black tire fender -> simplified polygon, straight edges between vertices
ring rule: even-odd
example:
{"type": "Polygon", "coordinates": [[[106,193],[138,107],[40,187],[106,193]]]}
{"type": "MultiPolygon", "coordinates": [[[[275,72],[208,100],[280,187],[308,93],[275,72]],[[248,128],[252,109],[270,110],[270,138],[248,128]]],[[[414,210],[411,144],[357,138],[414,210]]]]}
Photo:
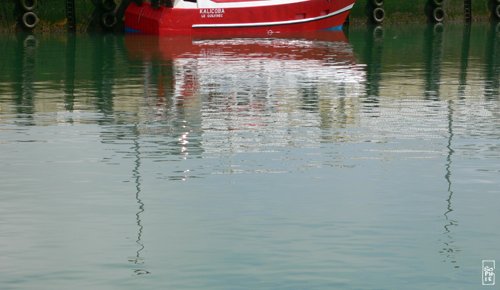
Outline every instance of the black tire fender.
{"type": "Polygon", "coordinates": [[[109,12],[109,11],[113,11],[115,10],[117,6],[114,0],[105,0],[102,2],[102,6],[103,10],[109,12]]]}
{"type": "Polygon", "coordinates": [[[445,13],[443,9],[440,7],[435,7],[432,12],[432,21],[435,23],[439,23],[443,22],[445,17],[445,13]]]}
{"type": "Polygon", "coordinates": [[[28,11],[23,14],[21,18],[21,23],[24,28],[30,29],[34,29],[38,23],[39,21],[38,15],[31,11],[28,11]]]}
{"type": "Polygon", "coordinates": [[[28,11],[32,11],[36,8],[37,4],[37,0],[20,0],[19,2],[23,10],[28,11]]]}
{"type": "Polygon", "coordinates": [[[444,0],[432,0],[432,4],[435,6],[442,6],[444,2],[444,0]]]}
{"type": "Polygon", "coordinates": [[[376,24],[380,24],[384,21],[385,17],[385,11],[383,8],[379,7],[376,8],[372,10],[371,16],[372,22],[376,24]]]}
{"type": "Polygon", "coordinates": [[[115,14],[116,13],[110,12],[104,12],[101,19],[102,23],[102,25],[106,28],[113,28],[117,23],[117,18],[115,14]]]}

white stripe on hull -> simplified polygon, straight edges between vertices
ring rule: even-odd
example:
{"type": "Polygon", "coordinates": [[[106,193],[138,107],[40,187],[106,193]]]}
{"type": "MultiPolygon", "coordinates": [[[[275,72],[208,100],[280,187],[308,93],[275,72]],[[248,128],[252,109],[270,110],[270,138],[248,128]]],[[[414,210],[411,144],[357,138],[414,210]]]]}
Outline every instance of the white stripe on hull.
{"type": "Polygon", "coordinates": [[[325,19],[345,12],[350,10],[355,4],[351,4],[339,10],[333,12],[326,15],[310,18],[301,19],[284,21],[268,22],[243,23],[232,23],[210,24],[193,24],[191,28],[226,28],[247,27],[251,27],[272,26],[283,25],[304,23],[309,22],[325,19]]]}
{"type": "MultiPolygon", "coordinates": [[[[237,8],[258,7],[273,6],[277,5],[290,4],[303,2],[307,2],[310,0],[265,0],[257,1],[235,2],[225,2],[219,3],[207,0],[197,0],[198,8],[237,8]]],[[[181,1],[184,2],[186,1],[181,1]]]]}

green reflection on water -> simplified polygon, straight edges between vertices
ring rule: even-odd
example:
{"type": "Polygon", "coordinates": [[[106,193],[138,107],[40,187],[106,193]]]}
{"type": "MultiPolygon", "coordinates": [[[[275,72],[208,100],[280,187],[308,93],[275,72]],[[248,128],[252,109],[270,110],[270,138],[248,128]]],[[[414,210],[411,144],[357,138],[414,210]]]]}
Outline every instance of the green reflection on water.
{"type": "MultiPolygon", "coordinates": [[[[129,77],[141,69],[141,60],[129,59],[123,36],[62,36],[4,35],[0,41],[3,53],[0,63],[3,72],[0,76],[1,90],[5,92],[1,102],[5,104],[11,101],[19,114],[32,114],[34,110],[36,99],[45,102],[55,101],[45,95],[40,96],[44,89],[53,88],[57,90],[63,83],[65,94],[65,106],[70,112],[74,107],[78,90],[83,87],[88,93],[85,97],[94,104],[99,112],[110,114],[114,111],[113,100],[116,94],[113,89],[119,79],[127,82],[129,77]],[[12,96],[6,99],[5,94],[12,96]]],[[[442,69],[442,63],[458,63],[460,94],[465,94],[467,72],[472,61],[484,67],[485,79],[484,91],[487,98],[497,99],[499,94],[498,67],[499,62],[498,25],[477,24],[472,26],[450,25],[442,25],[422,27],[406,26],[399,29],[378,27],[365,29],[353,28],[348,35],[359,63],[366,64],[366,83],[364,98],[367,103],[376,103],[380,93],[380,87],[384,85],[383,75],[412,66],[420,70],[424,75],[414,75],[419,78],[416,82],[423,82],[425,99],[439,99],[442,69]]],[[[162,86],[166,86],[161,93],[172,93],[172,83],[167,80],[172,78],[174,67],[171,59],[151,62],[150,81],[155,82],[161,77],[162,86]]],[[[314,96],[314,88],[303,89],[308,98],[314,96]]],[[[317,107],[306,105],[307,109],[318,110],[317,107]]]]}

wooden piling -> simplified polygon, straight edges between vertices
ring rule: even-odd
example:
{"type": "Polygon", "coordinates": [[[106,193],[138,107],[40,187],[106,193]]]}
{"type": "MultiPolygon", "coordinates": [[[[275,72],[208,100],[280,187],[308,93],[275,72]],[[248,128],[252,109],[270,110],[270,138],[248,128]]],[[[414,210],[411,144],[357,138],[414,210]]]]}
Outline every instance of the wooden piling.
{"type": "Polygon", "coordinates": [[[464,0],[464,14],[465,22],[467,23],[471,23],[472,21],[472,1],[470,0],[464,0]]]}
{"type": "Polygon", "coordinates": [[[66,0],[66,10],[67,28],[68,32],[75,32],[76,30],[76,17],[75,0],[66,0]]]}

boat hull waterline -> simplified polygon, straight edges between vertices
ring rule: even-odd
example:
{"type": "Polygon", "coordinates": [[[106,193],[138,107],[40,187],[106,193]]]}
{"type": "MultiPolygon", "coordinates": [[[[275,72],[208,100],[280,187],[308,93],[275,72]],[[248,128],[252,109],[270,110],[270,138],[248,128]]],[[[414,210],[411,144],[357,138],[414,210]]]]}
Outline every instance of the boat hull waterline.
{"type": "Polygon", "coordinates": [[[150,3],[146,2],[140,5],[133,3],[129,5],[125,13],[125,26],[127,32],[165,36],[182,35],[197,35],[201,36],[218,35],[242,36],[246,35],[261,36],[269,36],[304,31],[310,31],[330,29],[340,29],[346,20],[355,0],[206,0],[200,0],[196,2],[181,0],[174,0],[173,7],[167,7],[163,5],[159,7],[153,7],[150,3]]]}

